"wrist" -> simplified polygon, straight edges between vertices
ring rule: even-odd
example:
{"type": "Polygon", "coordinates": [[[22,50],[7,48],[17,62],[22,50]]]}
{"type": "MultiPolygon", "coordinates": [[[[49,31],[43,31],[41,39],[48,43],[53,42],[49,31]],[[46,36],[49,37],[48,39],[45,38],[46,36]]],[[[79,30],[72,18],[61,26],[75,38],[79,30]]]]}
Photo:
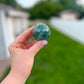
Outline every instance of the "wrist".
{"type": "Polygon", "coordinates": [[[25,84],[26,78],[25,78],[21,76],[16,73],[15,73],[11,70],[7,77],[3,80],[1,84],[25,84]]]}

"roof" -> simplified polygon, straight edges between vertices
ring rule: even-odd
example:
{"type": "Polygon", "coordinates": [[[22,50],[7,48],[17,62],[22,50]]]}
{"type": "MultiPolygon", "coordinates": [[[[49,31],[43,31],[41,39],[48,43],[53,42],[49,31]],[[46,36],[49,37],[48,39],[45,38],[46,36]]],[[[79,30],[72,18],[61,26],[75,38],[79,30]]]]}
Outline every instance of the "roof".
{"type": "Polygon", "coordinates": [[[29,14],[25,12],[17,10],[16,10],[12,7],[7,5],[1,4],[0,5],[0,10],[6,11],[5,12],[6,14],[13,17],[29,17],[29,14]]]}
{"type": "Polygon", "coordinates": [[[60,16],[64,14],[72,15],[73,13],[77,18],[81,15],[79,13],[71,9],[69,9],[64,11],[63,11],[58,14],[60,16]]]}
{"type": "Polygon", "coordinates": [[[71,14],[74,13],[74,14],[79,15],[79,13],[73,10],[70,9],[60,12],[60,14],[71,13],[71,14]]]}

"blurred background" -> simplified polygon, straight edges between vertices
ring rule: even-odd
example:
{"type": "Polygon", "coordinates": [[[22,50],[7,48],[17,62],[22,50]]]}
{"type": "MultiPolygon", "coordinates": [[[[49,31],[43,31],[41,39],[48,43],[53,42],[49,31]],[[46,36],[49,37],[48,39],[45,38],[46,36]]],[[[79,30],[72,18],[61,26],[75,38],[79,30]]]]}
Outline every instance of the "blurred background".
{"type": "Polygon", "coordinates": [[[8,45],[21,33],[30,27],[30,26],[35,25],[39,23],[43,23],[48,25],[49,26],[51,31],[51,35],[47,42],[50,43],[46,46],[36,55],[35,60],[34,66],[30,76],[26,82],[26,84],[70,84],[84,84],[84,0],[0,0],[0,81],[1,81],[6,77],[10,70],[10,58],[8,50],[8,45]]]}

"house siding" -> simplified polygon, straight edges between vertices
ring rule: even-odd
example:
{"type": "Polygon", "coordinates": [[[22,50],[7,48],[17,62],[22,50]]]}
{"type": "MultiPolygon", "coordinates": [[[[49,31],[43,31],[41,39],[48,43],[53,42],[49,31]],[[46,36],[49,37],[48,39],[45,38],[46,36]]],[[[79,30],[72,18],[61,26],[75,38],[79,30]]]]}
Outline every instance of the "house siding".
{"type": "Polygon", "coordinates": [[[4,25],[5,19],[5,15],[4,11],[0,10],[0,57],[4,57],[9,56],[7,46],[6,42],[7,44],[7,39],[6,36],[7,38],[6,33],[7,33],[5,29],[5,23],[4,25]]]}

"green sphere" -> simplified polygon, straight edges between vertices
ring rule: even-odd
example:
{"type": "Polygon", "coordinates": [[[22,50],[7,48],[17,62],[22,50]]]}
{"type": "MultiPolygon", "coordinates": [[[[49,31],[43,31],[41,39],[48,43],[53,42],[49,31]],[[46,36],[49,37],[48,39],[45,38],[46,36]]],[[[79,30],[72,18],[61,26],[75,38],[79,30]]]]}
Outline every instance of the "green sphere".
{"type": "Polygon", "coordinates": [[[48,26],[44,24],[37,24],[33,30],[33,35],[35,39],[39,41],[42,40],[47,40],[49,38],[50,34],[50,30],[48,26]]]}

